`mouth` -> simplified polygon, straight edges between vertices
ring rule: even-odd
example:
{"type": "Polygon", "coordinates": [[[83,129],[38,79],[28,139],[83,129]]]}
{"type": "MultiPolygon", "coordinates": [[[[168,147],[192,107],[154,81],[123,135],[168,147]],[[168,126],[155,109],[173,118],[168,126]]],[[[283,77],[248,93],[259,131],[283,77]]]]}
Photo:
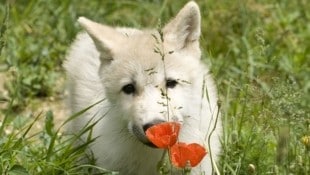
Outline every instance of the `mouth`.
{"type": "Polygon", "coordinates": [[[144,143],[144,144],[152,148],[159,148],[153,144],[153,143],[149,141],[150,142],[144,143]]]}
{"type": "Polygon", "coordinates": [[[142,128],[138,127],[137,125],[133,125],[131,129],[132,129],[132,132],[133,134],[139,141],[147,146],[151,147],[152,148],[157,148],[153,143],[149,141],[145,134],[145,133],[142,128]]]}

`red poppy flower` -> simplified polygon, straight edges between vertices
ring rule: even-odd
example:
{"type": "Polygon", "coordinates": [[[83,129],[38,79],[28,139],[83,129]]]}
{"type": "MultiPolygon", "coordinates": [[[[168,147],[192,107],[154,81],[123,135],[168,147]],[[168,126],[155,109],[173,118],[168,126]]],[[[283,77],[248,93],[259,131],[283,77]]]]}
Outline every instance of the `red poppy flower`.
{"type": "Polygon", "coordinates": [[[176,143],[178,136],[180,128],[180,124],[176,122],[165,122],[163,123],[157,124],[147,129],[146,134],[147,138],[156,146],[159,148],[163,148],[166,149],[170,147],[176,143]]]}
{"type": "Polygon", "coordinates": [[[193,167],[197,166],[203,158],[207,153],[207,152],[204,147],[196,143],[188,144],[188,145],[184,143],[180,142],[178,143],[177,143],[170,148],[170,158],[172,162],[173,165],[180,168],[184,168],[187,164],[189,161],[190,166],[193,167]]]}

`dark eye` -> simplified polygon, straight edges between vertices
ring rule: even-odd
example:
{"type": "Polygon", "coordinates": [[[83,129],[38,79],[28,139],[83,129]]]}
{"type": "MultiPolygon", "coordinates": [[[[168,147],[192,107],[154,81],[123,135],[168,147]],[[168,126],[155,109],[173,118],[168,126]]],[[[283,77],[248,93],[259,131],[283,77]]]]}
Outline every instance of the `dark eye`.
{"type": "Polygon", "coordinates": [[[128,84],[122,87],[122,90],[125,94],[129,94],[127,95],[134,93],[136,90],[134,85],[132,84],[128,84]]]}
{"type": "Polygon", "coordinates": [[[168,79],[167,81],[166,79],[166,87],[169,88],[173,88],[179,83],[177,81],[172,79],[168,79]]]}

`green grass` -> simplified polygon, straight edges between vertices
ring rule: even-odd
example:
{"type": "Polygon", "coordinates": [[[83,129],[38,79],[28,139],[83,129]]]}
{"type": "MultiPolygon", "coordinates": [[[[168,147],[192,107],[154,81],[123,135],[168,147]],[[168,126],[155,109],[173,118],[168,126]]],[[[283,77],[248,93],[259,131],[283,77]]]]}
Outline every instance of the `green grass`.
{"type": "MultiPolygon", "coordinates": [[[[223,152],[219,166],[221,174],[310,174],[310,149],[309,142],[302,142],[303,136],[310,136],[310,25],[310,4],[305,0],[290,1],[286,0],[272,0],[206,1],[198,0],[202,15],[202,32],[201,45],[205,59],[212,67],[212,71],[217,83],[222,104],[224,131],[223,142],[223,152]]],[[[136,27],[156,27],[159,18],[164,24],[171,17],[185,4],[185,0],[176,1],[162,0],[111,1],[63,0],[23,0],[19,1],[10,1],[9,9],[2,1],[0,5],[0,45],[0,71],[7,77],[5,86],[8,94],[0,94],[0,104],[2,108],[0,134],[0,174],[86,174],[94,169],[91,164],[78,164],[86,147],[74,148],[76,137],[63,137],[53,124],[53,113],[40,114],[40,104],[30,116],[22,113],[33,101],[60,96],[63,92],[62,82],[64,75],[61,65],[68,47],[80,29],[76,22],[77,16],[86,16],[96,21],[112,25],[136,27]],[[30,129],[33,123],[39,122],[40,118],[46,119],[42,123],[45,127],[41,130],[30,129]]]]}

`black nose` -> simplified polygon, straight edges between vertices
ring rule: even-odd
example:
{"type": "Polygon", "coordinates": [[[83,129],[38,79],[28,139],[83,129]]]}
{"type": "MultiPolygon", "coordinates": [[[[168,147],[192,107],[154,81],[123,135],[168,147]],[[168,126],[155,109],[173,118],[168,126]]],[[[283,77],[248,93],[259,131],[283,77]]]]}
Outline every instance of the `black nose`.
{"type": "Polygon", "coordinates": [[[143,129],[145,133],[146,131],[146,130],[155,125],[166,121],[160,120],[155,120],[151,122],[144,125],[143,124],[143,129]]]}

